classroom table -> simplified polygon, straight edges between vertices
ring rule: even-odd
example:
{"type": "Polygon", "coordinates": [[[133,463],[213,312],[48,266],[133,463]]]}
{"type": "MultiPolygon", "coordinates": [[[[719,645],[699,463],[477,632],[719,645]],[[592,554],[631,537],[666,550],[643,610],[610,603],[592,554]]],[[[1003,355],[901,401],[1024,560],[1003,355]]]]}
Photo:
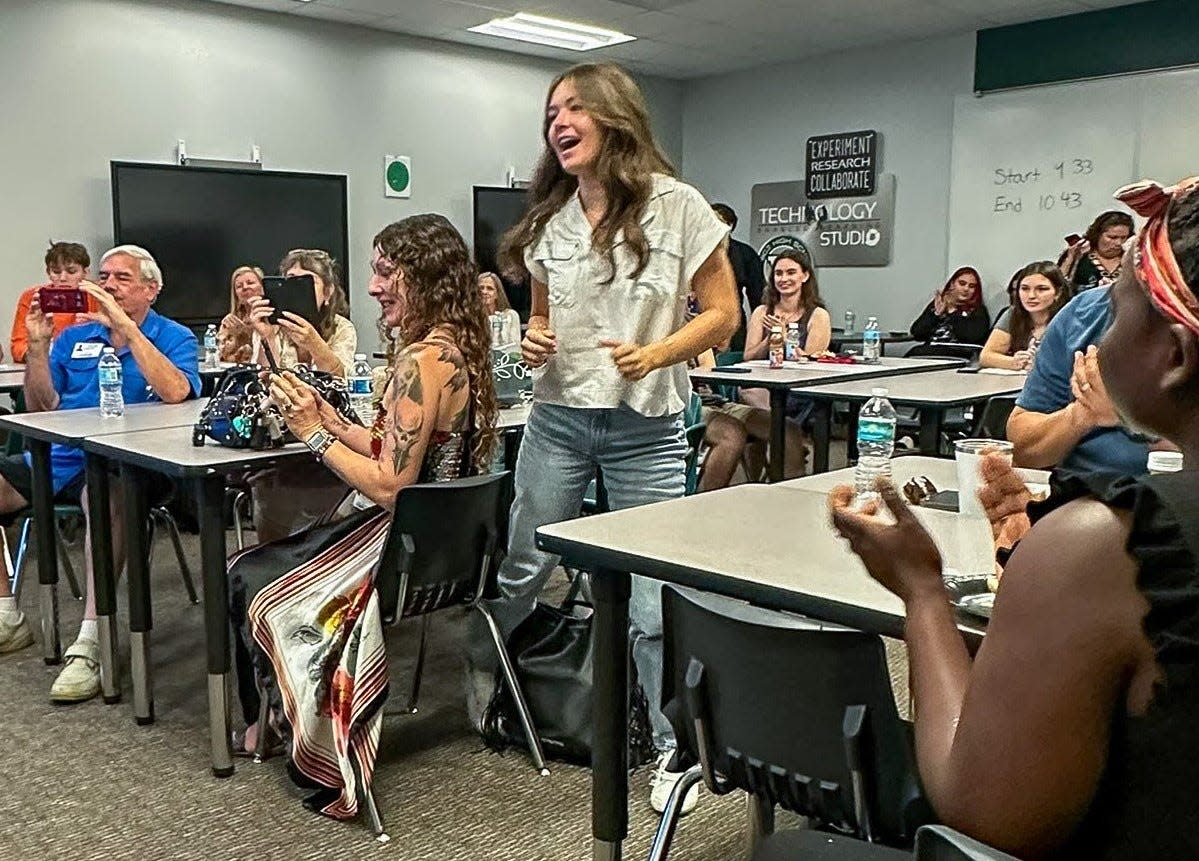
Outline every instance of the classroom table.
{"type": "MultiPolygon", "coordinates": [[[[628,752],[627,741],[628,672],[628,606],[631,571],[673,583],[878,634],[899,637],[903,634],[904,606],[900,600],[869,577],[857,557],[832,530],[824,496],[775,485],[747,484],[709,493],[544,526],[536,531],[540,548],[561,555],[567,564],[592,571],[594,667],[593,808],[592,812],[593,858],[620,860],[622,839],[627,835],[628,752]]],[[[956,514],[919,509],[917,515],[935,537],[952,534],[956,514]]],[[[980,641],[983,627],[962,617],[960,626],[971,643],[980,641]]]]}
{"type": "Polygon", "coordinates": [[[224,504],[227,475],[251,468],[264,468],[286,460],[315,458],[302,442],[264,451],[223,447],[210,440],[196,447],[187,428],[164,428],[86,438],[83,443],[84,450],[99,459],[120,464],[122,488],[125,499],[124,518],[129,596],[131,662],[135,721],[146,725],[154,720],[152,684],[149,671],[149,636],[152,626],[149,571],[146,563],[147,475],[150,471],[193,484],[196,495],[200,536],[208,676],[209,723],[212,772],[217,777],[229,777],[234,771],[230,747],[228,676],[230,672],[227,561],[224,504]]]}
{"type": "MultiPolygon", "coordinates": [[[[787,362],[781,369],[770,369],[764,360],[747,362],[724,368],[696,369],[690,372],[691,382],[712,385],[725,385],[740,388],[766,388],[770,397],[770,428],[768,476],[771,483],[784,479],[785,410],[789,393],[798,387],[852,380],[862,380],[921,373],[965,365],[965,360],[939,357],[903,358],[884,357],[878,363],[870,364],[861,363],[845,364],[819,362],[787,362]],[[748,369],[748,372],[728,371],[728,367],[748,369]]],[[[813,458],[813,470],[819,472],[828,470],[828,449],[826,445],[822,451],[818,446],[813,458]]],[[[830,410],[829,402],[816,402],[815,419],[818,424],[827,420],[823,413],[830,410]]]]}
{"type": "Polygon", "coordinates": [[[0,393],[11,394],[21,391],[24,386],[24,376],[25,368],[24,364],[0,363],[0,393]]]}
{"type": "MultiPolygon", "coordinates": [[[[952,459],[913,455],[893,458],[891,465],[893,483],[900,488],[912,478],[921,476],[929,479],[938,490],[959,490],[956,461],[952,459]]],[[[826,494],[838,485],[853,485],[855,470],[851,467],[802,477],[780,483],[777,487],[826,494]]],[[[1017,472],[1033,490],[1040,491],[1048,485],[1050,472],[1043,470],[1017,468],[1017,472]]]]}
{"type": "MultiPolygon", "coordinates": [[[[860,353],[861,351],[863,333],[861,329],[846,333],[843,328],[834,327],[832,331],[829,349],[835,352],[840,352],[847,349],[860,353]]],[[[918,339],[913,336],[907,331],[881,331],[880,336],[880,350],[882,355],[886,355],[886,346],[894,344],[918,343],[918,339]]]]}
{"type": "Polygon", "coordinates": [[[887,388],[887,396],[893,406],[909,406],[919,409],[918,449],[925,455],[937,455],[947,410],[952,408],[984,403],[992,397],[1016,395],[1023,389],[1026,374],[960,373],[954,369],[883,380],[865,381],[854,379],[805,386],[795,390],[795,394],[828,405],[814,416],[813,430],[814,460],[826,461],[831,438],[832,402],[848,402],[850,406],[848,440],[850,461],[856,459],[856,429],[858,412],[862,404],[871,398],[873,389],[880,386],[887,388]]]}
{"type": "MultiPolygon", "coordinates": [[[[159,427],[181,427],[195,425],[205,401],[192,400],[177,404],[146,403],[127,406],[120,418],[102,418],[97,408],[22,413],[0,417],[0,427],[24,436],[31,456],[32,480],[31,508],[36,525],[52,524],[54,507],[50,463],[51,443],[80,446],[84,438],[159,427]]],[[[57,543],[52,540],[38,540],[36,544],[43,639],[43,658],[47,664],[58,664],[61,658],[57,597],[57,543]]],[[[115,611],[115,596],[112,585],[111,537],[109,531],[97,529],[92,542],[92,556],[95,575],[94,594],[98,613],[106,612],[99,626],[101,663],[112,667],[115,644],[111,618],[115,611]]],[[[94,480],[98,487],[97,493],[88,493],[88,516],[92,522],[103,523],[108,521],[107,467],[85,453],[85,468],[89,484],[94,480]]],[[[109,678],[106,700],[114,696],[109,678]]],[[[102,671],[102,686],[107,685],[102,671]]]]}

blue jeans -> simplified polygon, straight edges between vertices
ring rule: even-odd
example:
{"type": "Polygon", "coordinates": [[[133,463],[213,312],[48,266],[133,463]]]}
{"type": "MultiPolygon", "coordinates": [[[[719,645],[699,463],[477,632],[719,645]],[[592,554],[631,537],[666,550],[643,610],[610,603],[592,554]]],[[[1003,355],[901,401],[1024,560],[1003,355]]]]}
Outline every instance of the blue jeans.
{"type": "MultiPolygon", "coordinates": [[[[598,467],[602,471],[610,508],[616,510],[684,496],[686,444],[681,414],[648,418],[624,406],[613,409],[582,409],[535,403],[527,422],[516,465],[514,504],[510,513],[509,551],[498,573],[499,599],[490,603],[505,638],[528,616],[559,558],[535,547],[535,532],[540,526],[578,517],[586,490],[598,467]]],[[[634,662],[649,702],[655,744],[660,750],[674,747],[673,730],[661,712],[662,658],[661,581],[633,575],[630,603],[630,632],[634,662]]]]}

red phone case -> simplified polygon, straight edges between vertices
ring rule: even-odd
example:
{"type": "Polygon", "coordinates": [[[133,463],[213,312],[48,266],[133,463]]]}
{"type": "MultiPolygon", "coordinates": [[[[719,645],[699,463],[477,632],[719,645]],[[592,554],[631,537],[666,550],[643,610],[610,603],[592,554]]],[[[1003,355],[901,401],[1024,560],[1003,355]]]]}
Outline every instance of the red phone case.
{"type": "Polygon", "coordinates": [[[87,311],[87,303],[86,294],[81,290],[73,288],[40,288],[38,294],[38,302],[41,309],[48,313],[80,313],[87,311]]]}

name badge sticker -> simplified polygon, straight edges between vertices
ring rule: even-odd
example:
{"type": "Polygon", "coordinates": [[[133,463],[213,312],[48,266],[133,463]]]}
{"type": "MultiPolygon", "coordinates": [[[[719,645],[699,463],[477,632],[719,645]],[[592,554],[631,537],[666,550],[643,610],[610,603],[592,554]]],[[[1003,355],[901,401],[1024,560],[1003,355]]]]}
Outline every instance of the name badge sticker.
{"type": "Polygon", "coordinates": [[[74,345],[71,357],[73,359],[92,359],[100,356],[105,345],[99,342],[79,342],[74,345]]]}

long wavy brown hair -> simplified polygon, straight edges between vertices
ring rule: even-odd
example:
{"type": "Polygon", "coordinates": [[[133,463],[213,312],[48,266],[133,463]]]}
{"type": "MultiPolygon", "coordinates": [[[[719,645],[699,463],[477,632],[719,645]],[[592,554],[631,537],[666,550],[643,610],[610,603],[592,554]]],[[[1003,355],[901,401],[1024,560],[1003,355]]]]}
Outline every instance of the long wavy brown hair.
{"type": "Polygon", "coordinates": [[[318,249],[293,249],[286,254],[280,263],[279,270],[281,276],[294,266],[318,275],[325,284],[329,299],[318,309],[318,318],[314,326],[324,341],[329,342],[336,330],[338,316],[348,317],[348,300],[343,287],[337,262],[328,252],[318,249]]]}
{"type": "Polygon", "coordinates": [[[1019,286],[1024,279],[1032,275],[1042,275],[1050,282],[1055,291],[1055,298],[1047,313],[1050,321],[1073,296],[1072,286],[1060,269],[1053,261],[1046,260],[1029,263],[1014,274],[1009,282],[1008,290],[1010,298],[1010,353],[1028,349],[1035,325],[1030,313],[1024,306],[1019,295],[1019,286]]]}
{"type": "Polygon", "coordinates": [[[373,246],[402,271],[406,286],[403,316],[395,331],[382,330],[389,343],[388,356],[394,356],[397,342],[406,345],[421,342],[437,325],[449,328],[464,359],[473,404],[470,434],[472,464],[476,472],[487,472],[496,440],[497,405],[492,374],[489,323],[477,284],[478,272],[461,235],[445,217],[437,214],[420,214],[403,219],[386,227],[374,237],[373,246]]]}
{"type": "MultiPolygon", "coordinates": [[[[564,82],[571,82],[585,111],[602,131],[595,171],[607,199],[606,211],[592,233],[592,247],[608,258],[610,280],[616,276],[613,248],[619,233],[637,258],[633,276],[640,275],[649,260],[649,245],[639,221],[651,193],[654,172],[675,177],[677,173],[653,137],[647,106],[638,86],[624,69],[611,63],[577,65],[556,78],[549,87],[545,103],[547,108],[555,90],[564,82]]],[[[528,206],[521,220],[503,237],[498,256],[504,272],[518,279],[528,275],[523,258],[525,249],[539,239],[548,220],[565,205],[578,188],[577,178],[563,169],[549,142],[551,119],[545,113],[542,134],[545,145],[528,192],[528,206]]]]}
{"type": "Polygon", "coordinates": [[[811,313],[817,308],[826,308],[820,294],[816,270],[808,256],[798,249],[786,249],[775,256],[771,264],[768,283],[763,293],[762,304],[766,306],[768,313],[773,314],[781,298],[775,285],[774,265],[782,258],[796,262],[808,277],[800,290],[800,304],[804,311],[804,318],[810,320],[811,313]]]}

